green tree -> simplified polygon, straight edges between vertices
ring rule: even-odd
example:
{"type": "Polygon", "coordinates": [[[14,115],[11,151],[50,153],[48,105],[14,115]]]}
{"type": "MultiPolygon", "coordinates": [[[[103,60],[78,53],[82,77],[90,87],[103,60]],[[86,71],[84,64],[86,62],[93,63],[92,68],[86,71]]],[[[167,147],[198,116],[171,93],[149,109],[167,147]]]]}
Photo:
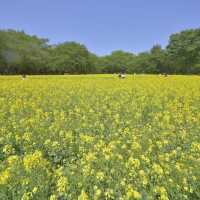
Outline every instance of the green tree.
{"type": "Polygon", "coordinates": [[[117,51],[113,51],[111,54],[111,55],[104,56],[99,59],[99,66],[101,66],[102,71],[106,73],[117,73],[123,71],[128,71],[132,63],[135,56],[131,53],[119,50],[117,51]]]}
{"type": "Polygon", "coordinates": [[[3,39],[2,35],[0,31],[0,73],[3,73],[5,70],[5,61],[3,56],[3,52],[5,43],[4,42],[4,37],[3,39]]]}
{"type": "Polygon", "coordinates": [[[47,52],[46,49],[48,45],[47,44],[48,40],[46,39],[41,39],[36,36],[31,36],[26,34],[22,31],[6,30],[2,30],[4,31],[0,31],[0,38],[3,38],[4,42],[3,48],[1,51],[1,55],[3,58],[6,67],[4,72],[7,73],[13,73],[11,74],[20,73],[39,73],[41,69],[45,66],[47,56],[47,52]]]}
{"type": "Polygon", "coordinates": [[[171,67],[167,53],[164,49],[162,49],[161,45],[157,44],[158,45],[155,45],[151,48],[150,53],[150,57],[151,55],[150,61],[154,67],[154,72],[159,73],[172,73],[173,69],[171,67]]]}
{"type": "Polygon", "coordinates": [[[93,69],[94,65],[93,67],[92,59],[90,53],[85,46],[75,42],[66,42],[56,46],[51,49],[51,56],[50,63],[51,67],[55,72],[66,73],[74,73],[72,74],[79,73],[89,73],[94,70],[93,69]]]}
{"type": "Polygon", "coordinates": [[[157,71],[155,63],[152,62],[151,54],[148,52],[143,52],[139,54],[138,54],[135,60],[134,64],[135,68],[134,66],[134,71],[132,72],[141,73],[156,73],[157,71]]]}
{"type": "Polygon", "coordinates": [[[175,71],[179,73],[189,73],[194,72],[194,71],[193,67],[198,63],[200,54],[200,29],[189,29],[191,30],[186,30],[179,33],[173,34],[170,37],[169,45],[167,46],[167,50],[173,62],[176,69],[175,71]]]}

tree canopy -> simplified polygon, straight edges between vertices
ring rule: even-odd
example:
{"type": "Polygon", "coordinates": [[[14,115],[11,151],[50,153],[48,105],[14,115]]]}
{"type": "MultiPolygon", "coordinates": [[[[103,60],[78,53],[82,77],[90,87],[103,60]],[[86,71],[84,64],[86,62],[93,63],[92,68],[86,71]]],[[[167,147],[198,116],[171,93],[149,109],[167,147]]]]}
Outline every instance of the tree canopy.
{"type": "Polygon", "coordinates": [[[189,29],[191,30],[186,30],[179,33],[173,34],[170,36],[170,40],[168,45],[167,47],[167,51],[176,68],[177,68],[177,72],[184,73],[193,73],[197,72],[195,66],[199,65],[200,61],[200,29],[189,29]]]}
{"type": "Polygon", "coordinates": [[[66,73],[73,74],[102,73],[118,73],[123,71],[129,73],[160,73],[183,74],[200,74],[200,29],[191,29],[170,35],[169,42],[166,48],[162,48],[159,44],[154,45],[149,51],[139,53],[137,55],[131,52],[126,52],[121,50],[113,51],[110,55],[98,56],[88,50],[86,46],[80,43],[67,41],[67,42],[54,45],[50,45],[48,39],[40,38],[34,35],[29,35],[22,31],[9,30],[0,30],[0,74],[62,74],[66,73]]]}

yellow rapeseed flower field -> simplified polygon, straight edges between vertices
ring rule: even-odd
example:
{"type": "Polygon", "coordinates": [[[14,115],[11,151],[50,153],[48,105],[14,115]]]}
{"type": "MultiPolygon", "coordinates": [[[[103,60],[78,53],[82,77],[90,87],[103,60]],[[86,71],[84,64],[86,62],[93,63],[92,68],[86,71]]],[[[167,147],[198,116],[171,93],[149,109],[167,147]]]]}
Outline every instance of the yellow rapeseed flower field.
{"type": "Polygon", "coordinates": [[[17,76],[10,76],[0,77],[0,199],[5,200],[47,200],[83,200],[112,199],[123,200],[134,199],[165,200],[200,199],[200,76],[170,76],[166,77],[154,75],[130,75],[125,79],[118,79],[116,75],[85,75],[83,76],[31,76],[24,80],[17,76]]]}

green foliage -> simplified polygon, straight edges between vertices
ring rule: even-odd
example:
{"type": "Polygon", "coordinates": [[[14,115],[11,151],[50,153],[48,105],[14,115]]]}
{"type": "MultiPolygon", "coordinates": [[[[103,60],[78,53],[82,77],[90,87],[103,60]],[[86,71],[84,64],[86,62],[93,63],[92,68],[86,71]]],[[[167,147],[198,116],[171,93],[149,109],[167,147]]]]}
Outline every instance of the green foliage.
{"type": "Polygon", "coordinates": [[[39,38],[36,36],[30,36],[22,31],[8,30],[0,30],[0,74],[62,74],[66,73],[73,74],[105,73],[118,73],[123,71],[129,73],[148,73],[153,74],[158,73],[181,74],[199,74],[200,72],[199,66],[200,60],[200,29],[192,29],[190,30],[186,30],[179,33],[173,34],[170,37],[169,43],[166,49],[162,49],[160,45],[155,45],[148,51],[140,53],[138,55],[120,50],[114,51],[109,55],[102,56],[98,56],[92,53],[83,45],[76,42],[66,42],[55,45],[50,45],[47,39],[39,38]]]}
{"type": "Polygon", "coordinates": [[[5,65],[4,72],[7,73],[37,73],[37,71],[39,71],[46,65],[45,60],[47,57],[47,51],[46,51],[48,39],[41,39],[36,36],[30,36],[24,33],[25,32],[21,32],[10,30],[6,30],[8,31],[1,31],[0,34],[0,38],[3,38],[3,48],[1,51],[1,56],[4,60],[5,65]]]}
{"type": "Polygon", "coordinates": [[[170,39],[169,44],[167,47],[167,50],[169,54],[175,65],[180,73],[194,73],[194,68],[193,70],[194,65],[198,63],[199,58],[200,54],[200,29],[189,29],[191,30],[187,30],[171,35],[170,39]]]}
{"type": "Polygon", "coordinates": [[[103,66],[102,70],[106,73],[113,73],[123,71],[129,70],[128,69],[131,65],[134,59],[134,54],[128,52],[124,52],[120,50],[119,50],[111,53],[111,55],[105,56],[99,58],[99,62],[98,64],[99,66],[103,66]]]}
{"type": "Polygon", "coordinates": [[[52,48],[51,51],[51,55],[50,64],[54,69],[55,71],[63,73],[74,73],[72,74],[79,73],[90,73],[91,70],[92,72],[92,62],[89,51],[87,49],[84,45],[79,44],[75,42],[66,42],[52,48]]]}

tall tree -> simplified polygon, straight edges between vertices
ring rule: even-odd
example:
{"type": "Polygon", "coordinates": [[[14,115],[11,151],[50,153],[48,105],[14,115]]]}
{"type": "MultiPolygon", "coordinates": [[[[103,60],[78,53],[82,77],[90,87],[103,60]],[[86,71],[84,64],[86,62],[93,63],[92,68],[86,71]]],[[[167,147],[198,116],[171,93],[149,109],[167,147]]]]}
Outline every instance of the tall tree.
{"type": "Polygon", "coordinates": [[[75,42],[65,42],[54,47],[51,51],[51,60],[50,62],[53,69],[54,67],[54,70],[63,73],[90,73],[92,70],[93,66],[92,59],[90,53],[85,46],[75,42]]]}
{"type": "Polygon", "coordinates": [[[167,55],[166,51],[162,49],[161,45],[157,44],[158,45],[155,45],[151,48],[150,53],[150,64],[151,62],[153,66],[154,64],[154,72],[159,73],[170,73],[171,71],[171,69],[167,61],[167,55]]]}
{"type": "Polygon", "coordinates": [[[191,73],[193,70],[194,65],[199,61],[200,53],[200,29],[189,29],[191,30],[186,30],[179,33],[173,34],[170,36],[169,45],[167,46],[167,50],[177,70],[175,71],[182,73],[191,73]]]}
{"type": "Polygon", "coordinates": [[[0,38],[4,38],[4,44],[3,49],[1,52],[1,56],[2,56],[6,66],[5,73],[35,73],[39,72],[41,68],[45,66],[45,60],[47,56],[47,52],[46,49],[48,45],[47,44],[48,40],[46,39],[41,39],[35,36],[31,36],[26,34],[22,31],[6,30],[2,31],[0,31],[0,38]]]}
{"type": "Polygon", "coordinates": [[[119,51],[114,51],[109,55],[101,57],[99,61],[99,66],[103,66],[102,67],[103,72],[109,73],[113,73],[123,71],[128,71],[128,70],[131,65],[134,58],[134,54],[127,52],[123,52],[125,51],[117,50],[119,51]]]}

